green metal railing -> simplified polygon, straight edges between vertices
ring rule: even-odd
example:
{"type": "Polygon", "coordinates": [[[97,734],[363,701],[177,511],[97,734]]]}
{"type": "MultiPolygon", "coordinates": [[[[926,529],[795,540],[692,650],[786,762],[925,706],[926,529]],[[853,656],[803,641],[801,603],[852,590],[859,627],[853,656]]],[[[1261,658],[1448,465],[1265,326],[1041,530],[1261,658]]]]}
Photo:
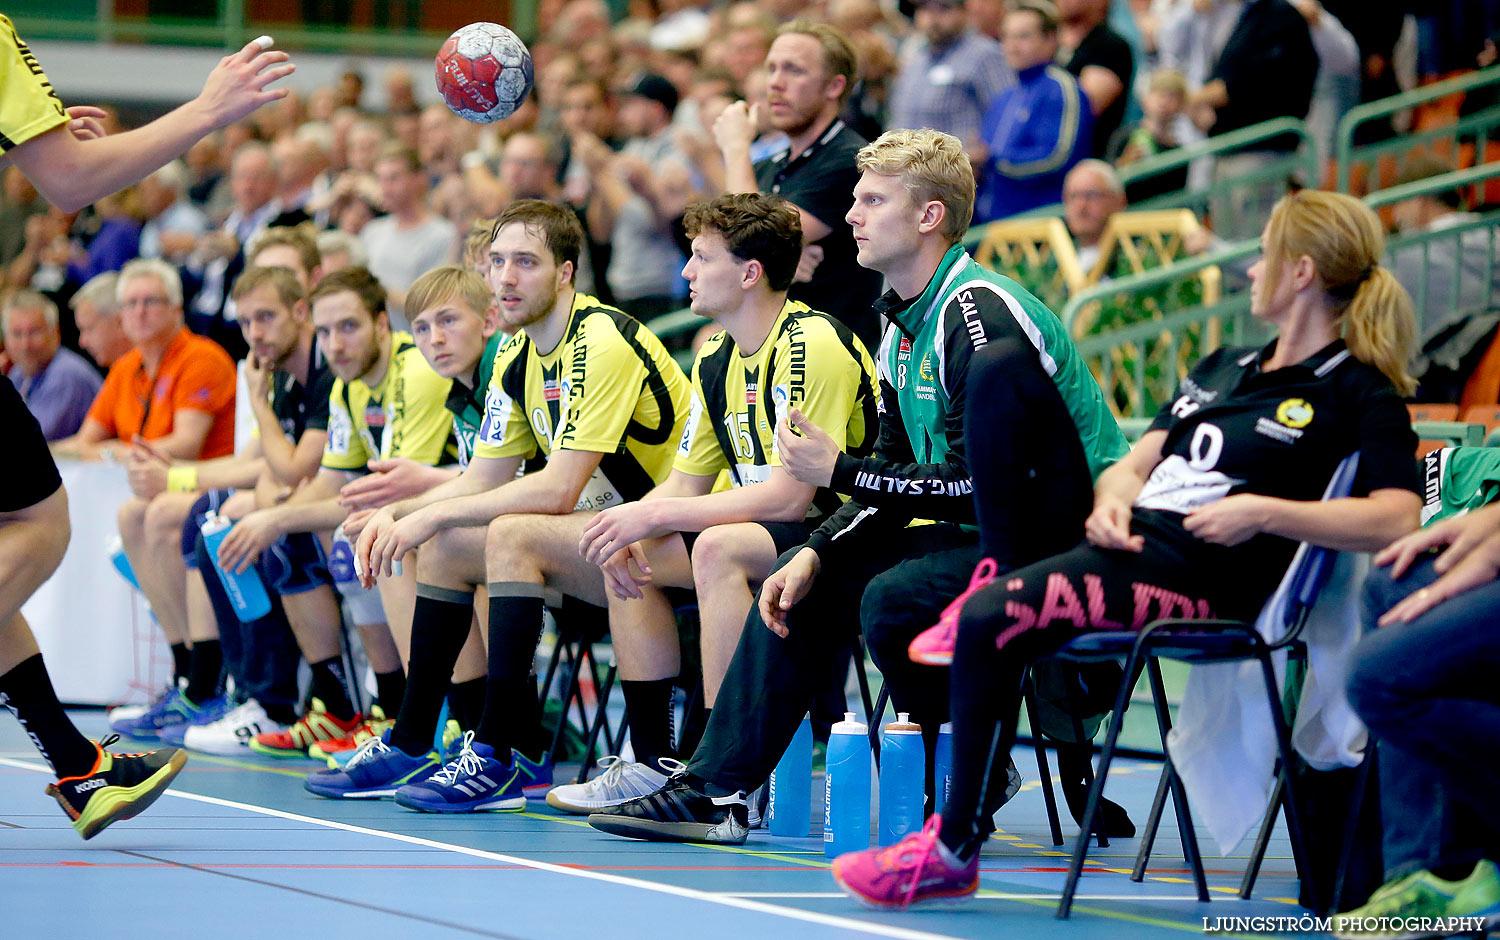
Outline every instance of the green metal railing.
{"type": "Polygon", "coordinates": [[[1373,192],[1363,197],[1363,201],[1374,210],[1419,196],[1435,194],[1464,188],[1493,179],[1500,178],[1500,160],[1450,172],[1373,192]]]}
{"type": "Polygon", "coordinates": [[[1315,145],[1304,122],[1293,118],[1279,118],[1211,138],[1197,144],[1164,152],[1130,164],[1120,170],[1121,181],[1126,186],[1167,172],[1181,170],[1200,158],[1226,156],[1257,149],[1255,145],[1290,136],[1297,137],[1297,149],[1269,160],[1264,165],[1227,179],[1215,181],[1206,186],[1164,194],[1132,204],[1132,209],[1190,208],[1202,215],[1215,203],[1229,199],[1233,193],[1249,188],[1282,183],[1289,178],[1296,178],[1304,185],[1316,185],[1320,177],[1315,145]]]}
{"type": "Polygon", "coordinates": [[[1491,132],[1500,127],[1500,103],[1468,116],[1455,123],[1421,132],[1399,135],[1390,139],[1356,147],[1354,139],[1360,127],[1373,121],[1388,118],[1401,111],[1454,94],[1484,88],[1500,87],[1500,66],[1495,66],[1354,107],[1341,118],[1336,133],[1337,190],[1343,192],[1350,192],[1353,169],[1356,164],[1371,162],[1382,156],[1404,154],[1416,146],[1440,140],[1454,140],[1473,136],[1478,141],[1476,162],[1484,160],[1484,144],[1496,136],[1491,132]]]}
{"type": "Polygon", "coordinates": [[[1391,239],[1387,244],[1384,263],[1392,268],[1411,292],[1419,324],[1425,337],[1440,325],[1455,321],[1463,315],[1500,305],[1500,286],[1497,282],[1497,254],[1500,250],[1500,209],[1467,222],[1433,231],[1419,232],[1391,239]]]}

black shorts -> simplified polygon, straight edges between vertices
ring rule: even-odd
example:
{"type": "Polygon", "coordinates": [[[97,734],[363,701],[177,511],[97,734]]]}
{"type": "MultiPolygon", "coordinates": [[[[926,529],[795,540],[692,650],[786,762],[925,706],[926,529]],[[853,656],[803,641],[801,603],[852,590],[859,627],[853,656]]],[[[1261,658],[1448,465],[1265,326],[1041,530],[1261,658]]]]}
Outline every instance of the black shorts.
{"type": "Polygon", "coordinates": [[[307,532],[285,534],[262,553],[257,566],[269,589],[283,596],[301,594],[333,583],[324,549],[316,534],[307,532]]]}
{"type": "MultiPolygon", "coordinates": [[[[804,522],[759,522],[755,524],[766,530],[772,538],[775,545],[775,553],[778,557],[787,551],[804,544],[812,532],[818,527],[816,523],[804,522]]],[[[680,532],[690,557],[696,540],[702,534],[698,532],[680,532]]]]}
{"type": "Polygon", "coordinates": [[[15,512],[34,506],[54,494],[62,485],[62,480],[39,424],[7,377],[0,376],[0,424],[14,449],[7,460],[9,484],[0,488],[0,512],[15,512]]]}

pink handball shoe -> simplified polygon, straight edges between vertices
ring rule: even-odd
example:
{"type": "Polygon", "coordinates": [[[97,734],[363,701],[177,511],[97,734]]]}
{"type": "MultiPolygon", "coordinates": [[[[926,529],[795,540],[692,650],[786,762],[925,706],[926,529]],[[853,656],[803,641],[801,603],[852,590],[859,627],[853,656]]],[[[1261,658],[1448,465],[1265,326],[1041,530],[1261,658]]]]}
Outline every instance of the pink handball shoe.
{"type": "Polygon", "coordinates": [[[903,910],[917,904],[962,901],[972,896],[978,889],[979,853],[975,853],[968,863],[958,862],[938,840],[941,816],[933,814],[920,832],[909,834],[892,846],[847,853],[836,858],[832,866],[833,877],[841,889],[867,907],[888,910],[903,910]]]}
{"type": "Polygon", "coordinates": [[[998,564],[993,558],[983,558],[976,567],[967,589],[953,600],[943,611],[937,624],[922,632],[911,641],[908,648],[909,659],[915,663],[934,666],[951,666],[955,647],[959,620],[964,604],[969,597],[995,580],[998,574],[998,564]]]}

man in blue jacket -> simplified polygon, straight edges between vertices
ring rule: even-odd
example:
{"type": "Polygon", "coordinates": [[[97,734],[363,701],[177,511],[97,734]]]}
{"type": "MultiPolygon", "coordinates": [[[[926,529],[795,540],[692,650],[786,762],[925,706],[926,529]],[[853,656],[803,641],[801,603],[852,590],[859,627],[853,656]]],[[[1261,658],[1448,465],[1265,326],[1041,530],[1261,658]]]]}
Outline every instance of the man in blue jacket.
{"type": "Polygon", "coordinates": [[[1014,7],[1003,22],[1003,47],[1007,60],[1017,75],[1017,84],[1000,93],[993,101],[982,123],[983,161],[978,175],[979,189],[974,216],[975,224],[1000,219],[1060,201],[1064,177],[1074,164],[1089,154],[1093,116],[1075,78],[1053,62],[1058,48],[1058,18],[1055,8],[1044,0],[1028,0],[1014,7]]]}

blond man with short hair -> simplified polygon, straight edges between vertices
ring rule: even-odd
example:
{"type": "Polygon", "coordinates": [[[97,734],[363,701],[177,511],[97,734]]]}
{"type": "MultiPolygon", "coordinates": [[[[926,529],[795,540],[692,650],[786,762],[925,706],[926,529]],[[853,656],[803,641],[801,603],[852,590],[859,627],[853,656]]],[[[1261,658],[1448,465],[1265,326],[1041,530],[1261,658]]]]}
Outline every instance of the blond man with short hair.
{"type": "MultiPolygon", "coordinates": [[[[982,572],[1003,569],[1068,548],[1080,537],[1091,498],[1091,476],[1127,450],[1101,393],[1055,315],[1017,284],[976,264],[960,244],[974,206],[974,180],[961,144],[953,136],[926,129],[890,131],[858,153],[861,175],[848,216],[862,264],[883,274],[892,288],[876,303],[887,324],[878,356],[880,432],[872,456],[849,455],[799,407],[792,407],[779,423],[776,441],[782,466],[793,479],[851,496],[800,546],[784,553],[761,588],[696,753],[662,791],[591,817],[591,824],[607,832],[652,840],[743,843],[748,817],[744,794],[763,784],[795,733],[815,692],[860,625],[895,702],[923,727],[929,758],[948,711],[946,673],[907,660],[906,645],[982,572]],[[988,482],[1014,488],[1013,519],[976,518],[970,460],[980,460],[988,482]],[[985,545],[974,526],[983,522],[985,545]]],[[[1004,801],[1020,782],[1001,754],[995,801],[1004,801]]]]}

